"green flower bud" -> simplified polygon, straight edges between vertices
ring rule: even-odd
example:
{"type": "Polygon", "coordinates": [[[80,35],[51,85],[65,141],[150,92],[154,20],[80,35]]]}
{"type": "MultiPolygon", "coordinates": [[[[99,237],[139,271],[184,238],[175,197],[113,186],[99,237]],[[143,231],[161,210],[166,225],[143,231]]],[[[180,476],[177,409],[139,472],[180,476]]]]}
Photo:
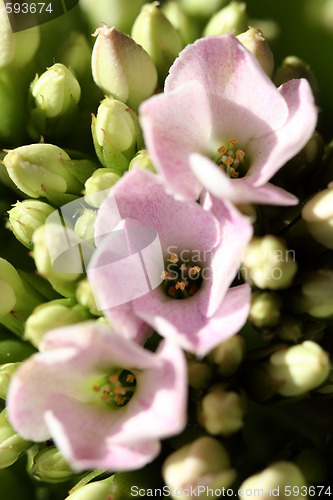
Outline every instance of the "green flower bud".
{"type": "Polygon", "coordinates": [[[330,363],[328,354],[322,349],[320,345],[312,341],[306,341],[300,344],[285,349],[274,352],[270,358],[267,368],[267,372],[277,386],[277,392],[283,396],[297,396],[302,395],[322,384],[329,374],[330,368],[330,363]]]}
{"type": "Polygon", "coordinates": [[[25,325],[24,336],[25,339],[30,341],[35,347],[38,347],[45,333],[51,329],[82,322],[90,318],[92,318],[86,308],[71,299],[58,299],[39,305],[28,318],[25,325]]]}
{"type": "Polygon", "coordinates": [[[92,55],[92,73],[95,83],[102,89],[104,93],[111,96],[125,103],[136,111],[140,103],[152,95],[156,87],[157,81],[157,73],[154,65],[147,52],[130,37],[113,28],[106,26],[97,29],[93,36],[97,36],[92,55]]]}
{"type": "Polygon", "coordinates": [[[85,208],[81,216],[77,220],[74,227],[74,231],[77,236],[81,239],[87,241],[94,241],[94,225],[97,214],[97,211],[91,209],[85,208]]]}
{"type": "Polygon", "coordinates": [[[137,152],[137,153],[131,161],[129,165],[129,170],[133,170],[139,168],[146,170],[148,170],[156,174],[156,170],[152,163],[151,159],[147,150],[144,149],[137,152]]]}
{"type": "Polygon", "coordinates": [[[97,116],[92,118],[92,134],[96,153],[103,166],[111,169],[116,173],[120,175],[128,169],[129,162],[133,157],[136,151],[137,145],[141,140],[141,133],[139,127],[137,115],[122,102],[107,96],[101,103],[97,111],[97,116]]]}
{"type": "Polygon", "coordinates": [[[126,33],[130,32],[133,23],[139,12],[145,0],[80,0],[80,7],[86,15],[92,31],[103,22],[104,23],[110,26],[114,26],[119,30],[126,33]]]}
{"type": "Polygon", "coordinates": [[[107,190],[111,188],[121,177],[111,169],[105,168],[101,168],[96,170],[95,170],[91,177],[85,182],[85,189],[84,193],[85,197],[85,201],[90,205],[94,207],[98,208],[107,196],[108,192],[107,190]]]}
{"type": "Polygon", "coordinates": [[[39,45],[40,38],[39,29],[40,28],[36,27],[14,33],[13,32],[10,24],[8,15],[6,11],[5,2],[0,2],[0,68],[4,67],[10,64],[17,67],[24,67],[33,57],[39,45]]]}
{"type": "Polygon", "coordinates": [[[245,341],[243,337],[239,335],[236,335],[222,342],[215,348],[210,352],[209,356],[209,360],[217,366],[217,370],[220,375],[226,377],[232,376],[237,370],[244,357],[245,353],[246,346],[245,341]]]}
{"type": "Polygon", "coordinates": [[[143,6],[140,13],[135,22],[132,29],[132,38],[148,52],[157,69],[160,84],[162,85],[168,73],[170,67],[182,49],[183,45],[180,35],[158,7],[158,2],[152,2],[143,6]]]}
{"type": "Polygon", "coordinates": [[[245,406],[243,398],[236,392],[225,390],[222,385],[216,385],[211,388],[209,392],[202,400],[198,415],[200,423],[204,426],[208,433],[215,435],[221,434],[227,436],[237,432],[243,425],[245,406]]]}
{"type": "Polygon", "coordinates": [[[253,27],[249,27],[249,28],[246,32],[242,33],[237,36],[238,40],[255,56],[265,73],[270,77],[272,77],[274,69],[274,57],[261,31],[257,28],[253,27]]]}
{"type": "Polygon", "coordinates": [[[279,86],[288,81],[292,79],[306,78],[310,85],[314,94],[318,93],[318,85],[314,75],[309,65],[308,65],[301,59],[295,56],[287,56],[282,62],[281,66],[275,72],[273,80],[276,85],[279,86]]]}
{"type": "Polygon", "coordinates": [[[84,181],[91,175],[95,168],[95,164],[88,160],[71,160],[67,153],[56,145],[40,143],[20,147],[8,152],[3,161],[10,177],[19,189],[33,198],[46,197],[51,204],[61,205],[71,201],[82,193],[84,181]]]}
{"type": "Polygon", "coordinates": [[[205,37],[222,35],[227,33],[231,33],[237,35],[245,31],[248,26],[248,20],[246,10],[246,3],[236,1],[232,1],[225,7],[224,7],[212,17],[206,26],[203,34],[205,37]]]}
{"type": "Polygon", "coordinates": [[[314,195],[304,206],[302,212],[302,218],[306,221],[307,227],[311,235],[320,243],[328,248],[333,249],[333,182],[328,185],[328,188],[314,195]]]}
{"type": "Polygon", "coordinates": [[[190,386],[196,389],[200,389],[208,387],[212,376],[212,371],[208,364],[192,359],[188,361],[187,369],[188,367],[188,380],[190,386]]]}
{"type": "Polygon", "coordinates": [[[29,442],[21,438],[14,430],[9,423],[7,415],[7,411],[5,408],[0,414],[0,468],[8,467],[14,463],[18,459],[21,454],[31,446],[31,442],[29,442]]]}
{"type": "Polygon", "coordinates": [[[333,271],[327,269],[319,270],[312,274],[305,282],[302,287],[302,297],[293,297],[293,307],[296,313],[302,314],[306,313],[317,318],[331,318],[333,315],[333,271]]]}
{"type": "Polygon", "coordinates": [[[54,210],[54,208],[48,204],[40,201],[31,199],[33,200],[25,200],[22,202],[17,202],[12,209],[8,211],[9,217],[10,228],[13,232],[16,238],[24,245],[28,248],[32,249],[32,237],[33,233],[36,229],[44,224],[47,218],[54,210]]]}
{"type": "Polygon", "coordinates": [[[175,1],[169,1],[163,5],[161,10],[165,16],[170,22],[178,31],[181,37],[183,42],[183,46],[193,42],[199,37],[199,28],[197,24],[191,19],[187,16],[180,5],[175,1]]]}
{"type": "Polygon", "coordinates": [[[300,469],[305,479],[307,484],[315,484],[313,483],[321,484],[326,481],[329,477],[328,465],[323,455],[319,451],[314,448],[306,448],[300,451],[295,460],[296,464],[300,469]]]}
{"type": "Polygon", "coordinates": [[[302,321],[298,318],[291,316],[283,317],[276,330],[276,333],[280,339],[293,342],[295,343],[302,337],[303,333],[303,326],[302,321]]]}
{"type": "Polygon", "coordinates": [[[277,294],[270,292],[263,292],[257,291],[252,294],[251,307],[249,316],[248,320],[257,327],[270,327],[274,326],[278,324],[280,319],[280,310],[282,306],[281,300],[277,294]]]}
{"type": "Polygon", "coordinates": [[[294,259],[294,251],[287,249],[283,241],[271,235],[266,235],[265,237],[259,238],[253,238],[246,250],[243,260],[243,265],[241,269],[244,279],[249,283],[263,289],[267,288],[272,289],[281,289],[286,288],[290,285],[297,270],[297,264],[294,259]]]}
{"type": "MultiPolygon", "coordinates": [[[[4,399],[5,400],[7,396],[8,388],[13,374],[20,364],[20,362],[15,362],[13,363],[8,363],[0,365],[0,398],[4,399]]],[[[1,341],[0,344],[1,346],[1,341]]]]}
{"type": "Polygon", "coordinates": [[[28,472],[37,479],[50,483],[56,483],[66,481],[74,475],[72,470],[64,459],[62,455],[55,446],[45,446],[41,449],[38,449],[37,453],[30,457],[30,462],[28,465],[28,472]]]}
{"type": "MultiPolygon", "coordinates": [[[[182,495],[177,494],[174,498],[185,500],[188,496],[184,490],[193,488],[197,488],[197,485],[204,486],[213,490],[229,487],[234,481],[236,477],[236,471],[230,467],[230,460],[226,450],[216,439],[208,436],[203,436],[191,443],[182,447],[170,455],[165,461],[162,468],[162,476],[167,486],[177,491],[181,490],[185,493],[182,495]]],[[[206,493],[201,493],[197,496],[201,498],[207,498],[206,493]]],[[[209,498],[216,498],[213,495],[209,498]]]]}
{"type": "Polygon", "coordinates": [[[112,485],[114,476],[113,476],[101,481],[95,481],[87,484],[77,489],[66,498],[65,500],[110,500],[110,495],[112,492],[112,485]]]}
{"type": "Polygon", "coordinates": [[[61,63],[72,70],[77,77],[79,81],[91,78],[91,48],[85,35],[81,33],[74,32],[70,34],[68,38],[63,43],[58,50],[56,59],[61,63]]]}
{"type": "MultiPolygon", "coordinates": [[[[271,499],[273,495],[277,497],[285,498],[285,487],[289,487],[289,491],[291,491],[294,500],[300,500],[308,498],[301,489],[302,486],[308,486],[299,468],[291,462],[283,461],[279,461],[271,465],[263,471],[248,478],[241,484],[240,489],[242,492],[246,492],[246,497],[251,499],[256,497],[257,492],[263,492],[259,495],[263,500],[267,500],[271,499]],[[293,490],[293,487],[298,487],[298,489],[293,490]]],[[[241,499],[244,497],[240,496],[238,497],[241,499]]]]}
{"type": "Polygon", "coordinates": [[[205,19],[210,17],[216,12],[227,4],[229,0],[205,0],[205,3],[201,0],[179,0],[181,6],[188,15],[195,18],[205,19]]]}
{"type": "Polygon", "coordinates": [[[15,338],[16,339],[5,339],[0,341],[0,365],[7,363],[14,363],[19,362],[24,360],[36,352],[36,350],[29,344],[31,343],[24,342],[15,338]]]}
{"type": "Polygon", "coordinates": [[[86,279],[82,279],[78,284],[76,290],[76,298],[79,303],[83,306],[87,308],[93,315],[98,316],[101,314],[97,308],[93,293],[89,281],[86,279]]]}

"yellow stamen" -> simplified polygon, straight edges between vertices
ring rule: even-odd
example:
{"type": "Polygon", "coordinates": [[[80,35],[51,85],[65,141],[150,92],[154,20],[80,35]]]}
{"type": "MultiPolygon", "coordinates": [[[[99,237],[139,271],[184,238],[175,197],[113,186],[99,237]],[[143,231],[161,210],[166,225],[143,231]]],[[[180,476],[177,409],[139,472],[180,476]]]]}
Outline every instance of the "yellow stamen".
{"type": "Polygon", "coordinates": [[[201,270],[202,269],[198,266],[193,266],[190,270],[191,275],[195,275],[199,273],[201,270]]]}
{"type": "Polygon", "coordinates": [[[245,156],[245,155],[244,151],[239,149],[239,150],[236,151],[236,158],[240,161],[242,161],[245,156]]]}
{"type": "Polygon", "coordinates": [[[224,155],[226,153],[227,149],[225,146],[221,146],[217,151],[222,155],[224,155]]]}
{"type": "Polygon", "coordinates": [[[237,139],[233,138],[229,139],[229,145],[232,147],[233,146],[238,142],[237,139]]]}
{"type": "Polygon", "coordinates": [[[163,271],[160,277],[161,279],[166,280],[168,276],[168,271],[163,271]]]}
{"type": "Polygon", "coordinates": [[[233,163],[233,158],[230,156],[228,156],[225,161],[225,164],[229,166],[230,165],[233,163]]]}
{"type": "Polygon", "coordinates": [[[111,383],[115,383],[119,381],[119,379],[118,375],[114,374],[110,376],[109,379],[109,380],[111,383]]]}
{"type": "Polygon", "coordinates": [[[175,254],[171,254],[170,259],[169,259],[171,263],[176,264],[179,260],[177,255],[175,254]]]}
{"type": "Polygon", "coordinates": [[[134,375],[132,374],[128,374],[126,378],[126,381],[130,383],[134,382],[134,375]]]}
{"type": "Polygon", "coordinates": [[[185,288],[185,283],[183,282],[177,282],[175,286],[175,287],[177,291],[179,289],[183,291],[185,288]]]}
{"type": "Polygon", "coordinates": [[[234,178],[238,178],[239,176],[239,172],[238,172],[233,169],[232,169],[231,173],[231,177],[234,178]]]}

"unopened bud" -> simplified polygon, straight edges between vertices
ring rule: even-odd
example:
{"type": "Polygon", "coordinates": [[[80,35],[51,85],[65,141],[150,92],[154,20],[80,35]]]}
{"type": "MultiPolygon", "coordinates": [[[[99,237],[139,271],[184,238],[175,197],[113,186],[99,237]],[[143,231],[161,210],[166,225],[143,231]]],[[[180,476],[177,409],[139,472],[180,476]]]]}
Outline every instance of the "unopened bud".
{"type": "Polygon", "coordinates": [[[276,333],[280,339],[293,342],[295,343],[302,337],[303,333],[303,326],[302,322],[299,318],[291,316],[283,317],[276,329],[276,333]]]}
{"type": "Polygon", "coordinates": [[[5,408],[0,414],[0,468],[8,467],[14,463],[19,458],[21,454],[31,446],[31,442],[25,440],[20,437],[11,426],[8,420],[7,414],[7,410],[5,408]]]}
{"type": "Polygon", "coordinates": [[[280,319],[280,310],[282,306],[281,300],[277,294],[272,292],[263,292],[257,291],[252,294],[251,307],[249,317],[249,321],[259,328],[264,327],[271,327],[277,325],[280,319]]]}
{"type": "Polygon", "coordinates": [[[253,238],[246,250],[243,260],[242,271],[244,278],[248,283],[253,284],[262,289],[281,289],[286,288],[291,285],[294,276],[297,270],[297,263],[295,262],[293,250],[287,250],[286,246],[283,241],[271,235],[260,238],[253,238]]]}
{"type": "Polygon", "coordinates": [[[79,81],[86,80],[89,76],[91,79],[91,48],[84,34],[80,33],[71,33],[67,39],[62,44],[57,52],[57,60],[64,65],[72,70],[78,79],[79,81]]]}
{"type": "Polygon", "coordinates": [[[222,342],[210,352],[209,356],[209,360],[217,366],[217,370],[220,375],[227,377],[233,375],[237,370],[244,357],[246,348],[245,341],[243,337],[239,335],[236,335],[222,342]]]}
{"type": "Polygon", "coordinates": [[[224,7],[212,17],[205,28],[204,33],[204,37],[222,35],[228,33],[232,33],[233,35],[237,35],[247,30],[248,22],[245,3],[236,1],[232,1],[225,7],[224,7]]]}
{"type": "Polygon", "coordinates": [[[216,385],[210,389],[209,393],[202,398],[201,407],[198,414],[200,422],[210,434],[216,435],[221,434],[227,436],[236,432],[243,426],[243,422],[245,406],[243,398],[236,392],[225,390],[221,385],[216,385]]]}
{"type": "Polygon", "coordinates": [[[208,364],[192,359],[194,360],[189,360],[188,365],[188,380],[190,386],[196,389],[201,389],[209,386],[212,375],[212,371],[208,364]]]}
{"type": "Polygon", "coordinates": [[[121,177],[111,169],[105,168],[101,168],[94,171],[92,175],[85,183],[85,189],[84,193],[85,197],[85,200],[90,206],[98,208],[107,196],[108,195],[108,191],[121,177]]]}
{"type": "Polygon", "coordinates": [[[25,360],[37,351],[32,347],[30,343],[21,341],[22,340],[7,338],[9,339],[0,340],[0,365],[11,363],[16,363],[25,360]]]}
{"type": "Polygon", "coordinates": [[[272,379],[276,384],[278,393],[283,396],[299,396],[317,387],[323,383],[329,374],[330,368],[330,362],[328,354],[322,349],[320,345],[312,341],[306,341],[301,344],[290,347],[274,352],[270,358],[267,368],[267,372],[272,379]]]}
{"type": "Polygon", "coordinates": [[[190,19],[185,13],[181,6],[175,1],[170,1],[162,6],[162,11],[165,16],[170,22],[178,31],[182,39],[184,46],[195,41],[199,36],[199,30],[198,26],[193,19],[190,19]]]}
{"type": "Polygon", "coordinates": [[[110,496],[112,492],[112,485],[114,476],[113,476],[101,481],[95,481],[78,488],[66,498],[65,500],[110,500],[110,496]]]}
{"type": "Polygon", "coordinates": [[[295,312],[301,314],[306,313],[316,318],[331,318],[333,315],[333,271],[327,269],[323,269],[315,272],[307,278],[302,287],[302,297],[293,297],[293,307],[295,312]]]}
{"type": "Polygon", "coordinates": [[[188,15],[192,17],[197,18],[201,20],[207,19],[220,9],[225,6],[228,2],[228,0],[205,0],[205,3],[201,0],[179,0],[181,6],[188,15]]]}
{"type": "Polygon", "coordinates": [[[279,86],[288,81],[292,79],[298,79],[303,78],[307,79],[311,87],[314,94],[318,93],[318,85],[314,75],[309,65],[307,64],[301,59],[295,56],[287,56],[282,62],[281,66],[275,72],[273,80],[276,85],[279,86]]]}
{"type": "Polygon", "coordinates": [[[8,388],[13,374],[16,370],[20,364],[20,362],[15,362],[11,363],[8,363],[0,365],[0,398],[4,399],[5,400],[7,396],[8,388]]]}
{"type": "Polygon", "coordinates": [[[328,188],[314,195],[304,206],[302,212],[302,217],[305,221],[310,234],[320,243],[330,249],[333,249],[333,182],[329,184],[328,188]]]}
{"type": "MultiPolygon", "coordinates": [[[[265,500],[271,499],[272,493],[275,490],[277,495],[284,499],[285,495],[277,492],[286,492],[286,487],[293,492],[293,499],[301,500],[307,498],[304,494],[303,486],[308,486],[299,468],[294,463],[285,461],[280,461],[275,463],[274,463],[261,472],[246,479],[241,485],[240,490],[246,492],[246,496],[251,499],[256,497],[256,492],[262,491],[261,498],[265,500]],[[293,487],[297,487],[297,490],[293,490],[293,487]]],[[[244,497],[240,496],[238,497],[241,499],[244,497]]]]}
{"type": "Polygon", "coordinates": [[[162,84],[168,73],[170,67],[182,49],[183,45],[180,35],[158,7],[158,2],[144,4],[132,28],[132,38],[145,49],[150,56],[157,70],[160,84],[162,84]]]}
{"type": "Polygon", "coordinates": [[[66,481],[73,476],[73,472],[61,454],[55,446],[45,446],[41,449],[38,449],[37,453],[30,457],[30,463],[28,466],[28,472],[34,477],[42,481],[50,483],[57,483],[66,481]]]}
{"type": "Polygon", "coordinates": [[[94,226],[98,211],[86,208],[76,221],[74,228],[74,232],[79,238],[83,240],[92,242],[94,238],[94,226]]]}
{"type": "Polygon", "coordinates": [[[76,290],[76,297],[79,303],[85,307],[94,315],[100,315],[101,313],[97,308],[93,293],[91,287],[90,282],[86,279],[82,279],[78,284],[76,290]]]}
{"type": "Polygon", "coordinates": [[[129,170],[141,169],[148,170],[156,174],[156,170],[153,164],[150,156],[147,150],[143,149],[143,150],[138,151],[136,155],[134,156],[129,165],[129,170]]]}
{"type": "Polygon", "coordinates": [[[179,449],[168,457],[163,464],[162,471],[163,478],[167,486],[177,492],[176,498],[184,500],[188,497],[184,490],[193,488],[197,489],[198,485],[202,486],[204,490],[197,495],[201,498],[208,498],[206,495],[206,488],[210,488],[214,491],[221,488],[228,488],[234,481],[236,477],[236,471],[230,467],[230,460],[226,450],[216,439],[208,436],[203,436],[191,443],[179,449]],[[184,494],[178,495],[179,491],[184,491],[184,494]]]}
{"type": "Polygon", "coordinates": [[[237,37],[244,47],[250,51],[256,58],[262,68],[266,74],[270,77],[272,76],[274,69],[274,57],[272,52],[261,31],[257,28],[253,27],[249,27],[247,31],[238,35],[237,37]]]}
{"type": "Polygon", "coordinates": [[[80,0],[80,6],[87,18],[92,31],[95,29],[103,22],[110,26],[114,26],[119,30],[125,33],[129,33],[133,23],[141,8],[145,0],[80,0]]]}
{"type": "Polygon", "coordinates": [[[54,210],[53,206],[38,200],[31,199],[16,203],[11,210],[8,211],[10,227],[17,239],[28,248],[32,249],[32,237],[33,233],[36,229],[44,224],[47,218],[54,210]]]}
{"type": "Polygon", "coordinates": [[[92,53],[92,72],[95,83],[102,89],[105,94],[112,96],[136,111],[140,103],[152,95],[156,87],[157,81],[157,73],[153,62],[145,49],[128,36],[115,29],[104,26],[96,30],[94,36],[98,35],[92,53]]]}
{"type": "Polygon", "coordinates": [[[91,317],[86,308],[75,302],[77,301],[70,299],[58,299],[39,305],[28,318],[25,325],[24,338],[29,340],[37,349],[45,333],[51,329],[65,326],[85,321],[91,317]]]}

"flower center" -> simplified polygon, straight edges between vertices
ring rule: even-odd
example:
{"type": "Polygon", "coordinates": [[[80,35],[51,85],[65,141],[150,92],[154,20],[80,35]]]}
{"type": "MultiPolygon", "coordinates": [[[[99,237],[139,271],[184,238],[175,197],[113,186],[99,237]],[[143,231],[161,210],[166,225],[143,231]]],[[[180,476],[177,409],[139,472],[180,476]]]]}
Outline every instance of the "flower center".
{"type": "Polygon", "coordinates": [[[248,162],[244,151],[237,146],[238,141],[234,138],[230,138],[228,142],[223,144],[218,148],[217,153],[214,160],[227,174],[231,178],[237,178],[242,177],[245,175],[248,168],[248,162]]]}
{"type": "Polygon", "coordinates": [[[203,279],[202,272],[202,268],[198,265],[194,263],[189,259],[181,259],[176,253],[172,253],[165,262],[165,269],[162,273],[161,278],[164,280],[161,286],[165,294],[174,299],[184,299],[192,296],[200,289],[203,279]]]}
{"type": "Polygon", "coordinates": [[[104,376],[93,385],[92,390],[98,395],[101,402],[108,406],[115,408],[124,406],[129,402],[133,395],[136,387],[136,379],[133,373],[130,371],[119,368],[112,371],[112,373],[104,376]]]}

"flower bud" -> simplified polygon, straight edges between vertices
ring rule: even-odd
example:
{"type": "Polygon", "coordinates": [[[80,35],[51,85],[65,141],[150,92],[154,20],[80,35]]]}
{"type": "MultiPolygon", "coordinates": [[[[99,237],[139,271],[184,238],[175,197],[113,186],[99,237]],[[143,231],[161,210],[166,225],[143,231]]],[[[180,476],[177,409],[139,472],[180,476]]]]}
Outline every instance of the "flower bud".
{"type": "Polygon", "coordinates": [[[63,43],[58,50],[56,59],[66,67],[70,68],[74,73],[79,81],[84,81],[89,78],[91,78],[91,49],[85,34],[75,32],[70,34],[68,38],[63,43]]]}
{"type": "Polygon", "coordinates": [[[209,356],[209,360],[217,366],[217,371],[221,376],[226,377],[232,376],[237,370],[244,357],[245,353],[246,346],[245,341],[243,337],[239,335],[236,335],[222,342],[210,352],[209,356]]]}
{"type": "Polygon", "coordinates": [[[210,434],[216,435],[221,434],[227,436],[236,432],[243,426],[244,411],[245,407],[243,399],[238,393],[231,391],[227,391],[220,385],[216,385],[211,388],[209,392],[202,400],[199,412],[199,421],[210,434]]]}
{"type": "Polygon", "coordinates": [[[188,361],[187,369],[188,367],[188,380],[190,386],[196,389],[200,389],[208,387],[212,376],[212,371],[208,364],[192,359],[188,361]]]}
{"type": "Polygon", "coordinates": [[[292,79],[296,79],[303,78],[307,79],[311,87],[314,94],[318,93],[318,85],[314,75],[309,65],[308,65],[301,59],[295,56],[288,56],[283,60],[281,65],[275,72],[273,80],[276,85],[279,86],[288,81],[292,79]]]}
{"type": "Polygon", "coordinates": [[[181,6],[188,15],[192,17],[202,19],[206,19],[213,15],[217,11],[223,7],[228,3],[228,0],[205,0],[205,3],[201,0],[179,0],[181,6]]]}
{"type": "MultiPolygon", "coordinates": [[[[271,499],[272,495],[285,498],[284,492],[286,487],[289,487],[292,492],[292,496],[294,500],[301,500],[305,498],[304,491],[300,489],[303,486],[308,486],[299,468],[291,462],[283,461],[278,462],[274,463],[261,472],[248,478],[241,484],[240,489],[242,492],[246,492],[246,497],[251,499],[256,497],[258,490],[264,492],[260,495],[263,500],[267,500],[271,499]],[[297,487],[299,489],[294,492],[293,487],[297,487]]],[[[238,498],[242,499],[243,498],[240,494],[238,498]]]]}
{"type": "Polygon", "coordinates": [[[276,329],[276,333],[280,339],[293,342],[295,343],[302,337],[303,333],[303,326],[302,322],[299,318],[291,316],[284,316],[276,329]]]}
{"type": "Polygon", "coordinates": [[[95,316],[102,314],[97,308],[93,293],[91,287],[90,282],[86,279],[82,279],[78,284],[76,290],[76,298],[79,303],[90,311],[95,316]]]}
{"type": "Polygon", "coordinates": [[[132,38],[147,51],[156,67],[158,73],[160,85],[162,85],[168,73],[170,67],[182,49],[183,45],[180,35],[158,7],[158,2],[144,4],[132,28],[132,38]]]}
{"type": "Polygon", "coordinates": [[[243,264],[241,269],[245,280],[249,283],[254,285],[262,289],[281,289],[286,288],[290,285],[297,270],[297,264],[294,259],[294,251],[287,249],[283,241],[271,235],[266,235],[265,237],[259,238],[253,238],[246,250],[243,260],[243,264]]]}
{"type": "Polygon", "coordinates": [[[156,170],[154,166],[147,150],[143,149],[143,150],[138,151],[136,155],[134,156],[129,165],[129,170],[134,170],[138,168],[140,169],[148,170],[156,174],[156,170]]]}
{"type": "Polygon", "coordinates": [[[110,500],[110,495],[112,491],[113,476],[101,481],[95,481],[78,488],[66,498],[65,500],[110,500]]]}
{"type": "Polygon", "coordinates": [[[253,27],[249,27],[247,31],[238,35],[237,37],[244,47],[248,49],[256,58],[262,68],[266,74],[271,78],[274,70],[274,58],[273,54],[268,45],[261,31],[257,28],[253,27]]]}
{"type": "Polygon", "coordinates": [[[112,96],[137,111],[139,104],[152,95],[156,87],[157,81],[157,73],[154,64],[147,52],[130,37],[113,28],[106,26],[97,29],[93,36],[97,36],[92,55],[92,72],[93,78],[97,86],[101,88],[105,94],[112,96]]]}
{"type": "Polygon", "coordinates": [[[80,0],[80,7],[86,15],[92,31],[103,22],[110,26],[114,26],[119,30],[125,33],[129,33],[135,19],[139,13],[144,1],[145,0],[80,0]]]}
{"type": "Polygon", "coordinates": [[[91,175],[95,168],[95,164],[89,160],[71,160],[67,153],[56,145],[40,143],[22,146],[8,152],[3,161],[10,177],[19,189],[32,198],[46,197],[51,204],[61,205],[72,200],[81,194],[85,180],[91,175]]]}
{"type": "Polygon", "coordinates": [[[34,348],[28,343],[17,339],[8,338],[0,341],[0,365],[7,363],[14,363],[19,362],[24,360],[36,352],[34,348]]]}
{"type": "Polygon", "coordinates": [[[65,481],[69,479],[73,476],[73,472],[61,454],[55,446],[49,446],[45,445],[42,449],[38,449],[37,453],[30,457],[30,462],[27,469],[32,476],[48,483],[56,483],[65,481]]]}
{"type": "Polygon", "coordinates": [[[116,173],[120,175],[128,169],[129,162],[133,157],[136,151],[137,145],[141,140],[138,122],[137,115],[122,102],[107,96],[101,103],[98,109],[96,117],[92,117],[92,134],[96,153],[103,166],[111,169],[116,173]]]}
{"type": "Polygon", "coordinates": [[[302,287],[302,297],[294,297],[293,305],[295,312],[302,314],[306,313],[317,318],[331,318],[333,315],[333,271],[326,269],[322,269],[315,272],[306,280],[302,287]]]}
{"type": "Polygon", "coordinates": [[[94,171],[92,175],[85,183],[85,189],[84,193],[85,197],[85,201],[91,206],[98,208],[107,196],[108,195],[108,191],[121,177],[111,169],[107,168],[101,168],[94,171]]]}
{"type": "Polygon", "coordinates": [[[32,237],[33,233],[36,229],[44,224],[47,218],[54,210],[53,206],[38,200],[30,199],[32,200],[25,200],[22,202],[17,202],[12,209],[8,211],[9,217],[10,228],[13,232],[16,238],[24,245],[28,248],[32,249],[32,237]]]}
{"type": "Polygon", "coordinates": [[[51,329],[69,325],[82,322],[90,318],[91,317],[86,308],[85,308],[72,299],[58,299],[39,305],[28,318],[25,325],[24,336],[25,339],[30,341],[35,347],[38,347],[45,333],[51,329]]]}
{"type": "Polygon", "coordinates": [[[203,35],[206,37],[211,36],[217,36],[230,33],[237,35],[245,31],[248,26],[248,22],[245,3],[236,1],[232,1],[225,7],[224,7],[213,16],[205,27],[203,35]]]}
{"type": "Polygon", "coordinates": [[[91,209],[85,208],[82,214],[77,219],[74,227],[74,231],[77,236],[84,241],[88,241],[93,242],[94,240],[94,225],[97,215],[97,211],[91,209]]]}
{"type": "Polygon", "coordinates": [[[4,399],[5,400],[7,396],[8,388],[13,374],[20,364],[20,362],[14,362],[12,363],[8,363],[0,365],[0,398],[4,399]]]}
{"type": "Polygon", "coordinates": [[[279,297],[276,293],[268,292],[263,292],[257,291],[252,294],[251,307],[249,317],[249,321],[259,328],[264,327],[270,327],[274,326],[278,324],[280,319],[280,310],[282,306],[281,301],[279,297]]]}
{"type": "Polygon", "coordinates": [[[169,1],[163,5],[161,10],[164,15],[179,33],[183,42],[183,46],[194,42],[199,36],[199,28],[195,21],[187,16],[180,5],[175,1],[169,1]]]}
{"type": "Polygon", "coordinates": [[[308,229],[310,233],[315,239],[317,241],[330,249],[333,249],[333,182],[329,184],[328,188],[314,195],[304,206],[302,210],[302,217],[305,221],[308,229]]]}
{"type": "Polygon", "coordinates": [[[324,382],[328,375],[330,370],[330,363],[328,354],[322,349],[320,345],[312,341],[305,341],[303,343],[274,352],[270,358],[267,368],[267,372],[276,384],[278,393],[283,396],[299,396],[317,387],[324,382]]]}
{"type": "MultiPolygon", "coordinates": [[[[198,485],[215,490],[223,488],[228,488],[234,481],[236,477],[236,471],[230,468],[230,460],[226,450],[216,439],[208,436],[203,436],[191,443],[182,447],[170,455],[165,461],[162,468],[162,476],[167,486],[171,489],[183,491],[185,493],[174,497],[183,500],[189,497],[183,490],[199,487],[198,485]]],[[[205,493],[201,492],[197,495],[201,498],[208,498],[205,493]]],[[[216,498],[211,495],[210,498],[216,498]]]]}
{"type": "Polygon", "coordinates": [[[7,411],[5,408],[0,414],[0,468],[8,467],[14,463],[18,459],[22,452],[26,450],[31,446],[31,442],[25,440],[20,437],[14,430],[9,423],[7,415],[7,411]]]}

